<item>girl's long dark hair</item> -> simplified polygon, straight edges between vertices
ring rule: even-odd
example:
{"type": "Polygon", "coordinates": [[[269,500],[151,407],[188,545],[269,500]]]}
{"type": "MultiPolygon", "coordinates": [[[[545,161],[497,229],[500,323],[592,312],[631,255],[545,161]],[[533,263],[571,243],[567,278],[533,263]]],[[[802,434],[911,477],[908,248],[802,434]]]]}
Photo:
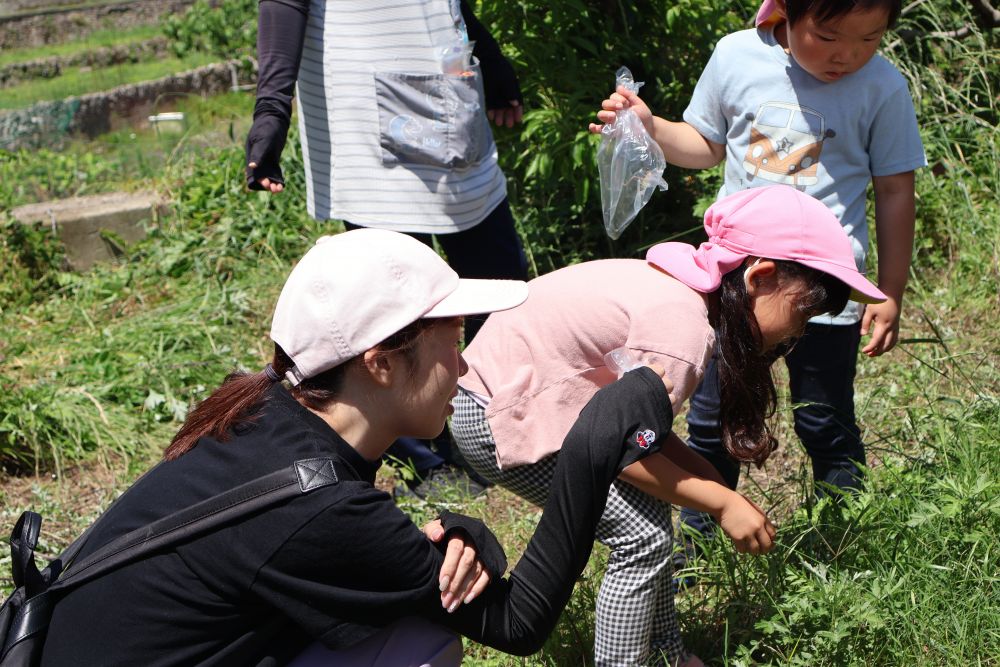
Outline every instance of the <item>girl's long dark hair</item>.
{"type": "MultiPolygon", "coordinates": [[[[767,422],[775,413],[777,401],[771,366],[782,352],[763,353],[760,329],[752,313],[751,303],[744,281],[744,267],[740,266],[723,277],[714,314],[718,345],[717,365],[719,378],[721,432],[724,446],[731,457],[738,461],[762,464],[775,448],[777,443],[767,422]]],[[[829,312],[838,313],[846,306],[850,291],[847,285],[829,275],[794,262],[775,260],[778,284],[800,280],[802,287],[796,296],[795,305],[798,310],[811,316],[829,312]]]]}
{"type": "MultiPolygon", "coordinates": [[[[200,438],[208,436],[222,442],[228,439],[234,427],[240,424],[253,422],[258,416],[272,382],[265,371],[254,373],[236,371],[227,376],[221,386],[191,410],[182,426],[164,452],[164,460],[176,459],[194,447],[200,438]]],[[[336,398],[342,387],[346,367],[358,357],[308,379],[290,389],[291,394],[305,407],[319,411],[324,409],[336,398]]],[[[401,352],[413,368],[416,362],[415,345],[423,332],[440,323],[454,321],[454,319],[419,319],[375,346],[381,354],[401,352]]],[[[271,367],[282,378],[295,364],[281,347],[275,344],[271,367]]]]}

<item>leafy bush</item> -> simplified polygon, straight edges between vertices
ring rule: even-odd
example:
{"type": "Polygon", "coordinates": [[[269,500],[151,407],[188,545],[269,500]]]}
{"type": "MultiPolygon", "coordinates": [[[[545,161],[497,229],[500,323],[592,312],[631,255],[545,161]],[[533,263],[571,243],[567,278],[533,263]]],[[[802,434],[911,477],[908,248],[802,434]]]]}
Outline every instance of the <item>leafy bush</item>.
{"type": "Polygon", "coordinates": [[[995,399],[980,399],[961,406],[942,406],[919,410],[917,431],[923,439],[922,460],[899,459],[871,472],[869,491],[804,507],[783,522],[774,552],[751,563],[733,553],[721,540],[713,543],[707,560],[699,566],[702,583],[686,633],[694,650],[705,655],[725,654],[727,664],[739,666],[774,664],[816,667],[853,664],[904,665],[976,664],[976,658],[1000,655],[1000,557],[993,537],[1000,528],[1000,481],[988,472],[1000,464],[1000,444],[995,436],[1000,423],[1000,406],[995,399]]]}
{"type": "Polygon", "coordinates": [[[897,32],[917,36],[910,42],[888,36],[886,54],[909,79],[930,167],[917,172],[917,224],[914,265],[919,268],[947,269],[964,296],[991,291],[1000,275],[995,254],[987,249],[1000,245],[1000,200],[996,197],[1000,184],[1000,31],[984,32],[973,30],[965,40],[946,36],[947,29],[976,23],[967,3],[953,3],[947,7],[934,3],[914,3],[905,10],[897,32]]]}
{"type": "Polygon", "coordinates": [[[226,0],[210,3],[206,0],[199,0],[182,14],[168,16],[162,29],[170,41],[172,49],[178,58],[196,52],[208,53],[225,60],[254,55],[257,27],[257,0],[226,0]]]}
{"type": "Polygon", "coordinates": [[[61,243],[53,237],[52,230],[45,225],[26,225],[10,220],[0,220],[0,265],[4,266],[4,277],[0,284],[0,315],[6,310],[25,306],[59,288],[64,252],[61,243]]]}
{"type": "Polygon", "coordinates": [[[538,274],[574,261],[599,257],[632,255],[637,249],[693,227],[692,211],[700,197],[718,187],[713,182],[669,166],[665,175],[671,189],[657,193],[622,238],[614,243],[607,238],[602,223],[596,167],[597,136],[588,135],[587,124],[594,120],[601,101],[613,90],[615,69],[626,64],[638,80],[646,82],[640,93],[655,112],[671,119],[679,118],[718,38],[749,24],[750,14],[733,11],[732,3],[715,0],[686,0],[668,3],[626,3],[577,0],[556,3],[481,0],[477,15],[488,25],[517,70],[525,95],[526,113],[524,126],[516,137],[512,132],[496,131],[501,161],[507,176],[516,218],[538,274]]]}

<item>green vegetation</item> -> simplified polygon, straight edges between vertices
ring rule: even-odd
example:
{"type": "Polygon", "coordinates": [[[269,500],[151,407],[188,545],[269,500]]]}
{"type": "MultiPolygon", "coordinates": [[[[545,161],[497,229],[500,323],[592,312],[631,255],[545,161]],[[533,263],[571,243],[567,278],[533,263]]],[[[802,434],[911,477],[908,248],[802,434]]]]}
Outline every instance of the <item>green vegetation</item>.
{"type": "Polygon", "coordinates": [[[168,17],[164,25],[164,32],[171,41],[173,49],[178,58],[193,52],[208,53],[225,60],[254,55],[257,29],[255,0],[224,0],[210,3],[206,0],[199,0],[181,15],[168,17]]]}
{"type": "Polygon", "coordinates": [[[131,190],[163,177],[172,164],[193,153],[238,144],[249,129],[253,104],[252,95],[242,92],[232,92],[208,98],[192,94],[164,97],[152,111],[179,111],[185,114],[185,128],[183,133],[164,132],[161,136],[148,124],[132,129],[117,130],[94,140],[78,140],[56,151],[47,149],[6,153],[0,161],[0,178],[5,184],[0,190],[0,210],[41,201],[122,189],[131,190]]]}
{"type": "Polygon", "coordinates": [[[203,54],[193,54],[182,59],[170,58],[149,62],[129,63],[96,70],[81,70],[66,73],[54,78],[26,82],[0,91],[0,109],[14,109],[28,106],[37,102],[58,100],[73,96],[83,95],[90,92],[108,90],[123,85],[156,79],[192,69],[214,62],[214,58],[203,54]]]}
{"type": "MultiPolygon", "coordinates": [[[[889,36],[884,51],[909,78],[931,167],[918,172],[917,244],[898,348],[880,360],[860,360],[856,403],[873,464],[866,493],[816,504],[789,420],[788,400],[779,416],[783,447],[765,471],[752,471],[745,487],[780,523],[778,546],[765,558],[738,557],[722,538],[707,545],[705,558],[690,565],[699,583],[677,599],[687,645],[712,665],[996,665],[1000,650],[1000,354],[996,299],[1000,275],[1000,126],[998,30],[958,39],[925,35],[973,21],[960,4],[912,3],[899,26],[920,36],[908,44],[889,36]]],[[[339,231],[338,224],[311,221],[305,211],[301,161],[294,126],[283,160],[289,188],[280,197],[244,191],[242,145],[253,100],[235,93],[212,100],[179,100],[191,123],[184,135],[158,136],[148,130],[122,131],[60,151],[0,153],[0,210],[43,199],[121,188],[157,187],[175,206],[121,262],[80,275],[63,271],[59,245],[47,228],[24,229],[0,217],[0,362],[0,459],[9,474],[0,490],[0,526],[8,526],[27,504],[56,519],[44,529],[46,552],[55,555],[113,495],[159,454],[188,407],[234,368],[260,368],[268,354],[268,315],[290,264],[321,234],[339,231]],[[99,488],[83,496],[65,489],[99,488]],[[57,482],[24,474],[56,475],[57,482]]],[[[659,193],[618,242],[607,241],[601,224],[594,157],[597,139],[584,132],[622,63],[648,84],[643,93],[657,112],[677,118],[717,36],[747,24],[754,6],[738,15],[722,0],[685,0],[633,9],[619,3],[480,0],[477,9],[516,64],[529,110],[524,127],[496,133],[519,225],[537,273],[590,257],[634,256],[650,243],[698,229],[696,215],[714,195],[718,176],[668,168],[669,193],[659,193]]],[[[468,644],[469,665],[587,665],[593,634],[593,604],[606,556],[598,547],[556,632],[540,655],[524,661],[468,644]]],[[[465,512],[487,518],[515,561],[537,518],[536,510],[499,489],[484,500],[462,500],[465,512]]],[[[433,516],[433,506],[406,506],[417,520],[433,516]]],[[[6,577],[8,557],[0,552],[0,577],[6,577]]]]}
{"type": "Polygon", "coordinates": [[[60,43],[36,47],[29,47],[6,50],[0,53],[0,66],[45,58],[60,56],[70,56],[97,49],[134,43],[150,39],[162,35],[162,30],[156,26],[140,26],[129,30],[104,30],[91,33],[80,39],[75,39],[60,43]]]}

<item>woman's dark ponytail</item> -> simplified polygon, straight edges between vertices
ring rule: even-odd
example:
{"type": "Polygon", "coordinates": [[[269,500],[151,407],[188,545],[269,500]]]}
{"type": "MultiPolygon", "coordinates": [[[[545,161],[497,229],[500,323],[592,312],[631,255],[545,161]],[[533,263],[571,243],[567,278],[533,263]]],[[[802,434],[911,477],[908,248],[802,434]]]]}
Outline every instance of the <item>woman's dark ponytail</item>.
{"type": "MultiPolygon", "coordinates": [[[[266,369],[257,373],[235,372],[226,377],[222,385],[193,409],[164,452],[164,460],[176,459],[194,447],[201,437],[211,437],[221,442],[227,440],[232,428],[238,424],[255,420],[272,384],[281,380],[294,363],[281,347],[275,344],[273,359],[266,369]]],[[[336,397],[341,390],[347,365],[352,362],[348,361],[303,381],[289,391],[306,408],[323,411],[336,397]]],[[[377,344],[379,354],[401,353],[411,365],[411,371],[415,370],[418,361],[415,350],[416,343],[422,334],[433,326],[456,322],[457,318],[419,319],[377,344]]]]}
{"type": "Polygon", "coordinates": [[[227,376],[222,385],[195,407],[188,415],[184,423],[164,452],[164,460],[173,460],[190,450],[201,437],[209,436],[221,441],[227,439],[230,429],[239,422],[252,418],[258,406],[262,404],[268,389],[274,382],[279,380],[292,365],[291,361],[281,348],[276,345],[274,356],[268,368],[258,373],[234,372],[227,376]]]}
{"type": "MultiPolygon", "coordinates": [[[[762,340],[760,330],[752,313],[751,302],[744,280],[744,266],[725,274],[718,292],[719,298],[716,319],[721,430],[723,443],[729,455],[737,461],[762,464],[778,444],[772,433],[768,421],[775,413],[777,402],[776,391],[770,369],[778,354],[761,352],[762,340]]],[[[851,288],[832,276],[795,262],[774,260],[778,283],[799,281],[801,287],[795,295],[795,307],[809,317],[825,313],[839,313],[847,304],[851,288]]]]}

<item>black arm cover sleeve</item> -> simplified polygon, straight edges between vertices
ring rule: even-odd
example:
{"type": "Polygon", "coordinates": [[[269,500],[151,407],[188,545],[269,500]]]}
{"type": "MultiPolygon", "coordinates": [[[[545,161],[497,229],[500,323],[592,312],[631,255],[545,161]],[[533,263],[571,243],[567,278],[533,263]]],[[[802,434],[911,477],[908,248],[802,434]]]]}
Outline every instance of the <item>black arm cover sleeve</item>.
{"type": "Polygon", "coordinates": [[[446,544],[448,535],[454,531],[463,530],[476,547],[477,556],[489,574],[492,582],[498,580],[506,573],[508,563],[504,549],[495,536],[481,520],[444,510],[440,513],[439,518],[445,531],[445,540],[441,543],[446,544]]]}
{"type": "Polygon", "coordinates": [[[250,189],[260,190],[259,180],[267,178],[276,183],[284,183],[279,161],[286,141],[291,115],[291,104],[299,67],[308,12],[308,0],[262,0],[259,5],[257,46],[258,80],[253,120],[246,142],[247,184],[250,189]],[[251,169],[249,163],[256,163],[258,167],[251,169]]]}
{"type": "Polygon", "coordinates": [[[486,28],[473,13],[466,0],[460,0],[461,11],[467,30],[470,41],[475,41],[473,55],[480,61],[487,109],[501,109],[509,106],[512,99],[522,104],[523,100],[516,74],[512,66],[503,54],[497,42],[486,28]]]}
{"type": "Polygon", "coordinates": [[[609,488],[624,467],[659,449],[659,444],[669,433],[673,416],[667,392],[661,379],[649,368],[644,367],[628,373],[619,381],[601,389],[584,408],[561,448],[542,517],[524,554],[508,578],[491,585],[479,599],[461,607],[453,614],[441,614],[438,621],[475,640],[509,653],[526,656],[539,650],[554,627],[592,550],[596,526],[603,513],[609,488]]]}

